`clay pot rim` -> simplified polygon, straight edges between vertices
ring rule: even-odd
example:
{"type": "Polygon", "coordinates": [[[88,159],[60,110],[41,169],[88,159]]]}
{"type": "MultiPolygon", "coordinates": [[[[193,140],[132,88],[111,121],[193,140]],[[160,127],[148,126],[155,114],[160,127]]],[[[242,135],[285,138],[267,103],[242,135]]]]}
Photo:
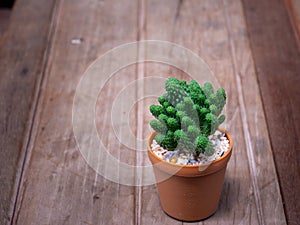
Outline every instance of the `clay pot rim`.
{"type": "Polygon", "coordinates": [[[228,131],[222,128],[218,128],[218,130],[225,134],[229,141],[229,149],[219,158],[209,163],[204,164],[190,165],[181,165],[169,162],[166,161],[162,159],[152,152],[151,147],[150,139],[152,143],[152,141],[157,133],[156,131],[152,131],[148,137],[147,139],[147,143],[148,151],[153,157],[162,162],[173,167],[184,168],[198,169],[200,167],[208,168],[214,164],[216,164],[228,157],[231,154],[232,150],[232,138],[228,131]]]}

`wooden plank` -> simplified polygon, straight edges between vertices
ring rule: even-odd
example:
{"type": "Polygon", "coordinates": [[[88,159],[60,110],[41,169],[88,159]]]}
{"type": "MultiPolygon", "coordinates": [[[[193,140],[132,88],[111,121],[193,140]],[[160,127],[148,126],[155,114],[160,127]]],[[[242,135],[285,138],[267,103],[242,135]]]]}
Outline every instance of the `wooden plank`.
{"type": "Polygon", "coordinates": [[[46,58],[49,38],[49,33],[51,29],[51,19],[55,1],[41,0],[19,0],[14,9],[11,15],[11,21],[5,35],[1,38],[0,57],[0,69],[1,73],[0,80],[0,103],[1,107],[0,114],[0,151],[0,224],[10,224],[14,209],[14,204],[17,193],[23,162],[26,156],[28,140],[30,135],[30,130],[40,87],[40,83],[43,76],[43,66],[46,58]]]}
{"type": "Polygon", "coordinates": [[[251,51],[248,37],[240,34],[247,34],[247,30],[242,9],[242,4],[232,0],[225,0],[225,5],[228,23],[227,24],[231,41],[231,51],[235,73],[238,93],[240,97],[239,102],[241,108],[245,139],[247,146],[249,165],[251,169],[251,174],[254,178],[252,184],[254,188],[254,192],[261,224],[286,224],[280,191],[270,142],[260,94],[256,76],[253,58],[251,51]]]}
{"type": "MultiPolygon", "coordinates": [[[[251,170],[251,163],[258,164],[262,158],[261,154],[249,156],[249,151],[257,152],[258,148],[269,149],[268,137],[265,128],[264,117],[254,115],[252,109],[258,110],[258,115],[263,115],[259,95],[246,91],[244,82],[238,83],[236,72],[243,74],[251,74],[246,79],[257,89],[257,84],[254,78],[253,62],[244,60],[250,55],[247,41],[236,35],[236,30],[245,32],[240,3],[235,7],[231,1],[227,7],[221,0],[216,2],[204,1],[200,4],[195,1],[182,2],[178,5],[172,1],[166,2],[151,1],[146,4],[142,0],[137,9],[135,3],[123,4],[118,2],[74,1],[61,1],[59,8],[58,23],[46,73],[46,77],[35,123],[29,148],[31,154],[25,165],[26,172],[23,178],[14,222],[25,224],[79,224],[112,224],[161,224],[172,223],[183,224],[173,220],[161,212],[155,186],[136,188],[114,184],[97,175],[85,162],[79,153],[72,133],[71,114],[72,102],[76,86],[87,65],[98,56],[118,44],[134,40],[138,37],[142,39],[162,39],[176,42],[196,51],[211,65],[220,83],[228,90],[229,108],[227,108],[227,117],[232,119],[227,122],[227,127],[234,137],[235,143],[234,155],[229,165],[219,211],[212,217],[203,223],[213,224],[262,223],[282,222],[280,207],[273,217],[269,217],[272,211],[265,212],[266,207],[280,204],[276,187],[277,179],[271,159],[270,151],[266,151],[264,156],[272,165],[260,164],[258,168],[262,172],[257,174],[251,170]],[[249,136],[254,138],[256,134],[262,134],[262,141],[248,144],[244,141],[249,136]],[[259,125],[254,127],[255,133],[251,132],[252,126],[246,122],[252,118],[256,119],[259,125]],[[129,29],[120,29],[119,24],[126,24],[129,29]],[[276,179],[264,183],[266,176],[276,179]],[[265,198],[256,197],[258,192],[262,195],[266,194],[265,198]],[[168,18],[175,18],[171,27],[168,18]],[[139,10],[140,22],[135,21],[139,10]],[[70,19],[69,14],[81,15],[70,19]],[[241,55],[241,62],[233,54],[241,55]],[[105,28],[106,33],[98,33],[105,28]],[[163,19],[159,15],[168,15],[163,19]],[[244,101],[238,97],[241,93],[244,101]],[[83,15],[82,11],[90,13],[83,15]],[[192,36],[187,35],[192,30],[192,36]],[[200,13],[201,17],[194,17],[200,13]],[[138,31],[135,24],[139,24],[138,31]],[[251,112],[244,112],[249,108],[251,112]],[[254,177],[258,180],[253,183],[254,177]],[[237,87],[243,91],[237,91],[237,87]]],[[[117,143],[110,126],[110,110],[99,111],[113,101],[122,88],[136,78],[143,78],[144,73],[149,76],[158,72],[165,77],[171,73],[181,77],[188,77],[180,71],[167,67],[148,64],[143,68],[137,67],[137,77],[134,68],[122,71],[119,76],[114,77],[100,96],[98,106],[99,129],[106,145],[113,155],[124,159],[129,163],[135,162],[134,154],[119,152],[127,149],[117,143]]],[[[140,124],[139,119],[132,126],[133,132],[139,135],[148,129],[147,117],[141,131],[134,130],[140,124]]],[[[136,110],[145,110],[148,103],[144,102],[136,110]]],[[[136,86],[134,92],[140,93],[136,86]]]]}
{"type": "MultiPolygon", "coordinates": [[[[206,60],[215,73],[220,83],[228,92],[228,107],[226,112],[228,120],[227,128],[232,134],[234,138],[234,153],[229,164],[222,195],[219,209],[215,215],[202,223],[215,224],[231,224],[246,223],[257,224],[258,220],[256,213],[255,199],[252,192],[250,172],[247,166],[247,157],[244,150],[245,146],[244,139],[240,130],[242,126],[235,88],[232,64],[230,53],[227,47],[229,43],[228,38],[222,1],[202,1],[200,5],[195,1],[183,1],[180,5],[175,5],[171,8],[171,1],[167,2],[163,6],[161,1],[151,2],[147,7],[147,38],[150,39],[161,39],[175,42],[191,49],[206,60]],[[171,21],[160,19],[160,25],[163,23],[164,27],[160,28],[161,32],[156,32],[159,15],[165,15],[164,8],[167,8],[174,13],[165,17],[173,19],[171,21]],[[202,15],[197,17],[194,15],[202,15]]],[[[160,207],[153,208],[152,217],[143,217],[143,224],[151,223],[155,217],[153,215],[160,215],[160,207]]],[[[179,71],[171,70],[172,74],[177,75],[179,71]]],[[[167,69],[165,74],[170,75],[167,69]]]]}
{"type": "Polygon", "coordinates": [[[260,85],[260,90],[264,106],[273,152],[279,178],[288,224],[299,224],[300,210],[300,194],[299,190],[300,182],[300,172],[299,164],[300,156],[298,151],[300,147],[299,137],[300,133],[299,123],[300,119],[299,113],[300,109],[299,87],[300,59],[299,51],[287,13],[285,9],[283,1],[243,1],[244,8],[250,40],[251,47],[255,61],[255,65],[257,73],[257,78],[260,85]]]}
{"type": "MultiPolygon", "coordinates": [[[[180,44],[196,52],[208,62],[219,82],[227,91],[228,95],[226,128],[230,131],[234,138],[234,152],[228,167],[219,209],[214,216],[205,221],[197,224],[285,224],[285,221],[280,194],[269,141],[259,93],[255,91],[258,87],[255,75],[254,64],[251,60],[252,56],[248,44],[247,33],[240,2],[226,1],[201,1],[201,5],[196,1],[180,1],[176,4],[172,1],[150,1],[146,6],[145,39],[154,39],[171,41],[180,44]],[[250,83],[254,89],[246,89],[250,83]],[[259,140],[255,140],[257,135],[261,136],[259,140]],[[266,163],[261,163],[262,159],[266,159],[266,163]],[[252,119],[258,123],[251,124],[252,119]],[[194,15],[202,15],[197,17],[194,15]]],[[[157,198],[154,186],[142,188],[143,198],[141,210],[142,217],[141,224],[166,224],[169,218],[163,215],[157,202],[148,200],[157,198]]],[[[163,77],[170,76],[170,73],[176,76],[182,76],[182,72],[168,68],[163,69],[159,66],[147,66],[145,73],[150,75],[155,74],[163,77]]],[[[146,128],[150,119],[145,119],[144,123],[146,128]]]]}
{"type": "MultiPolygon", "coordinates": [[[[16,208],[15,224],[134,224],[136,218],[135,199],[135,187],[120,185],[107,180],[95,172],[86,162],[81,155],[75,141],[72,124],[72,105],[76,88],[85,70],[96,58],[117,45],[137,40],[137,22],[138,14],[136,1],[129,1],[125,4],[119,0],[106,1],[91,0],[87,1],[75,0],[66,0],[59,3],[56,28],[49,60],[46,69],[45,80],[33,129],[33,140],[30,144],[29,148],[32,154],[26,162],[25,172],[16,208]]],[[[134,65],[127,69],[121,70],[112,77],[99,95],[96,107],[97,116],[96,121],[99,134],[104,144],[112,155],[128,163],[135,164],[135,151],[130,151],[117,140],[111,125],[111,106],[121,91],[127,84],[136,79],[136,69],[134,65]]],[[[108,61],[107,66],[112,65],[113,61],[108,61]]],[[[136,134],[134,123],[131,128],[136,134]]],[[[132,118],[136,118],[134,110],[132,118]]],[[[133,95],[137,91],[133,89],[133,95]]],[[[123,109],[122,105],[120,115],[123,109]]]]}

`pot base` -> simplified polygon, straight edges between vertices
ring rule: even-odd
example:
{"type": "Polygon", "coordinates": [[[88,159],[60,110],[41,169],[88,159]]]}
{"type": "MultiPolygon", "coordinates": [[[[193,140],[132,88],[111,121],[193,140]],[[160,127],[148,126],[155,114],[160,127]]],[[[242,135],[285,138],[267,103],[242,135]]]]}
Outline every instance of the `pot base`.
{"type": "Polygon", "coordinates": [[[199,166],[182,166],[164,161],[156,156],[152,151],[150,145],[150,144],[157,133],[153,133],[149,136],[148,143],[148,156],[153,165],[154,173],[156,178],[158,191],[161,205],[165,213],[171,217],[177,220],[190,222],[203,220],[208,218],[214,214],[217,210],[224,180],[226,168],[232,151],[232,140],[230,135],[226,132],[225,133],[230,143],[229,150],[220,158],[207,165],[205,170],[199,170],[199,166]]]}
{"type": "MultiPolygon", "coordinates": [[[[165,213],[174,218],[178,220],[185,221],[196,221],[203,220],[209,217],[214,214],[217,210],[222,188],[226,168],[223,168],[215,173],[204,176],[196,177],[183,177],[174,175],[168,179],[157,184],[161,205],[165,213]]],[[[154,169],[156,178],[157,177],[165,176],[162,171],[158,169],[154,169]]]]}

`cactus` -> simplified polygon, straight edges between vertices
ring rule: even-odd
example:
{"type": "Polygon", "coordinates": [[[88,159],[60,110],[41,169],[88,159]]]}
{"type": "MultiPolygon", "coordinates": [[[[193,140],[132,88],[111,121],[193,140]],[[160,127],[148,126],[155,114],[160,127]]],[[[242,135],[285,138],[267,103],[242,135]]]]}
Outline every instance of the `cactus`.
{"type": "Polygon", "coordinates": [[[211,83],[205,83],[202,87],[193,79],[189,84],[185,81],[181,81],[176,78],[168,78],[165,85],[166,93],[158,98],[159,105],[150,105],[150,111],[156,119],[151,120],[150,123],[151,127],[158,133],[154,139],[163,147],[169,150],[180,149],[186,149],[197,155],[201,153],[207,155],[212,155],[214,152],[213,146],[208,137],[216,131],[221,123],[223,123],[225,119],[225,115],[220,115],[226,102],[226,94],[223,88],[219,88],[215,93],[211,83]]]}

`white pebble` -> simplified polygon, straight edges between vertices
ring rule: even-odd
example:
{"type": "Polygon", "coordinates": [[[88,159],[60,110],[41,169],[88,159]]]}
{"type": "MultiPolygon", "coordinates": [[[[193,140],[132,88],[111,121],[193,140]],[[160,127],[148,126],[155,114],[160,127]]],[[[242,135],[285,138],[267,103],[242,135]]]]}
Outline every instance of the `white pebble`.
{"type": "Polygon", "coordinates": [[[224,155],[224,154],[229,148],[229,141],[225,135],[226,134],[219,132],[221,131],[216,131],[214,135],[209,136],[210,141],[211,141],[215,148],[215,153],[211,156],[205,156],[204,154],[200,154],[196,159],[195,157],[192,153],[185,149],[178,150],[172,151],[168,151],[163,148],[154,140],[153,141],[151,145],[151,148],[154,153],[159,157],[168,162],[170,162],[182,165],[194,165],[205,164],[217,159],[224,155]]]}

